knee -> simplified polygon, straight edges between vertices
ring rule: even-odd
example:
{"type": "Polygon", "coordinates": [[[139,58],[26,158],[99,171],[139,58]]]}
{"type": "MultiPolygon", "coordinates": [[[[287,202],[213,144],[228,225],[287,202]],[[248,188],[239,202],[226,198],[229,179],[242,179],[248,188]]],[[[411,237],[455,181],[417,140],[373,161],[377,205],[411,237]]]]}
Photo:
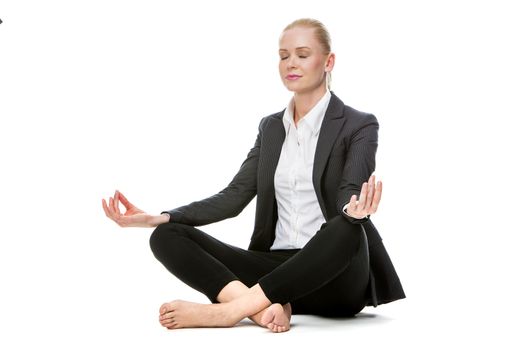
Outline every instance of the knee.
{"type": "Polygon", "coordinates": [[[181,227],[185,225],[174,223],[164,223],[159,225],[158,225],[152,233],[149,242],[152,252],[156,255],[169,245],[168,241],[171,241],[187,235],[183,227],[181,227]]]}
{"type": "Polygon", "coordinates": [[[363,226],[360,224],[354,224],[350,222],[345,218],[341,214],[327,221],[326,225],[333,227],[335,231],[342,233],[346,233],[345,236],[349,236],[361,239],[361,238],[365,237],[365,232],[363,226]]]}
{"type": "Polygon", "coordinates": [[[158,225],[152,233],[149,241],[150,247],[153,253],[156,255],[160,248],[164,245],[163,242],[165,241],[168,229],[167,228],[168,223],[165,223],[158,225]]]}
{"type": "Polygon", "coordinates": [[[362,225],[350,223],[348,220],[340,215],[339,215],[326,222],[325,224],[330,233],[331,239],[335,242],[344,246],[349,247],[355,247],[358,249],[363,246],[367,242],[366,233],[362,225]]]}

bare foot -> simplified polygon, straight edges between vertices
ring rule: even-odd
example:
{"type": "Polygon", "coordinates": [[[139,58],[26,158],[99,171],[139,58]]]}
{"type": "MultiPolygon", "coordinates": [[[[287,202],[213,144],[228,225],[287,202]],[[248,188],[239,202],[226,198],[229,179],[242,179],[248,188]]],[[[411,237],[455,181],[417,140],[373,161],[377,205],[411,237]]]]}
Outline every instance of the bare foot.
{"type": "Polygon", "coordinates": [[[292,312],[290,303],[283,306],[280,304],[276,303],[267,308],[262,316],[261,320],[262,324],[274,332],[284,332],[289,330],[290,326],[291,314],[292,312]]]}
{"type": "Polygon", "coordinates": [[[224,306],[224,304],[202,304],[178,300],[163,304],[160,308],[159,313],[159,321],[161,325],[169,329],[196,327],[232,327],[238,322],[224,306]]]}

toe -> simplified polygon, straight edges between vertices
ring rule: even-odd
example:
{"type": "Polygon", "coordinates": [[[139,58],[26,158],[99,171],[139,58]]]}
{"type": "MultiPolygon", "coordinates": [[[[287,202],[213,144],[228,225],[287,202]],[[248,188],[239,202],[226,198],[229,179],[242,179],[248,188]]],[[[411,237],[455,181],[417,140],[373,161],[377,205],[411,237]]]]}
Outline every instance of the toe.
{"type": "Polygon", "coordinates": [[[177,323],[175,322],[171,322],[167,324],[164,326],[168,329],[175,329],[177,325],[177,323]]]}
{"type": "Polygon", "coordinates": [[[159,310],[159,313],[162,315],[168,311],[169,304],[167,303],[163,303],[165,304],[162,304],[159,310]]]}
{"type": "Polygon", "coordinates": [[[164,314],[166,313],[174,310],[179,302],[179,300],[174,300],[174,301],[162,304],[159,311],[160,314],[164,314]]]}
{"type": "Polygon", "coordinates": [[[169,311],[159,316],[160,319],[169,319],[175,317],[175,312],[171,311],[169,311]]]}
{"type": "Polygon", "coordinates": [[[164,319],[160,320],[161,325],[166,326],[167,326],[175,321],[172,320],[174,319],[164,319]]]}
{"type": "Polygon", "coordinates": [[[180,328],[178,324],[175,322],[173,322],[173,323],[166,327],[166,328],[171,330],[172,329],[176,329],[180,328]]]}

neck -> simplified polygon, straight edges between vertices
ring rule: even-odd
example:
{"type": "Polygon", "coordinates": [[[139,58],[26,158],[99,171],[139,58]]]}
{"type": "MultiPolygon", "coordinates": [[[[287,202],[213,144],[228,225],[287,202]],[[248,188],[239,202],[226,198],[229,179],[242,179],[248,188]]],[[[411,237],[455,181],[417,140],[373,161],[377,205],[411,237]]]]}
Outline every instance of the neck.
{"type": "Polygon", "coordinates": [[[315,106],[324,95],[327,91],[326,87],[323,83],[321,86],[313,90],[306,92],[296,92],[294,95],[294,121],[296,124],[315,106]]]}

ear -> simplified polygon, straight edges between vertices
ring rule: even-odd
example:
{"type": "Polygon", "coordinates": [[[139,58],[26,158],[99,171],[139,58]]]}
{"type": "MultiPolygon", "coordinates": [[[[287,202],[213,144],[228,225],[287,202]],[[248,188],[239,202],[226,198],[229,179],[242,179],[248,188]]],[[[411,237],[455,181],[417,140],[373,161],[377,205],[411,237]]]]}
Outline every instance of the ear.
{"type": "Polygon", "coordinates": [[[335,63],[335,55],[332,51],[327,57],[326,59],[325,68],[325,72],[330,72],[333,70],[335,63]]]}

